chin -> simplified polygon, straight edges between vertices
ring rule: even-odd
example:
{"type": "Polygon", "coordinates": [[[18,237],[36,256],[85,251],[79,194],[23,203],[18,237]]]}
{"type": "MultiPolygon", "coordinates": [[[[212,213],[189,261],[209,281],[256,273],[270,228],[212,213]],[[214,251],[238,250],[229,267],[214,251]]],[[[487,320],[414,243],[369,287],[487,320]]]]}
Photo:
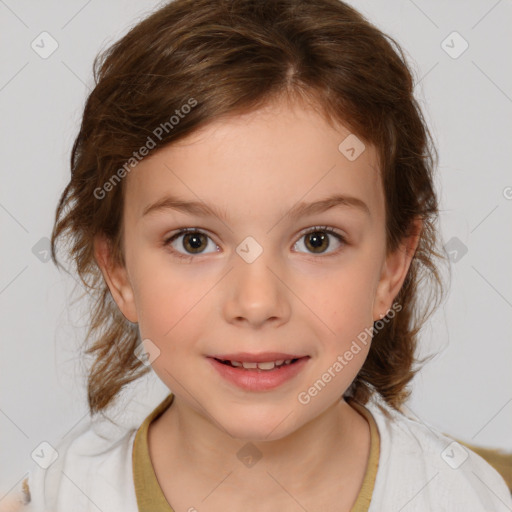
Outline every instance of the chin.
{"type": "Polygon", "coordinates": [[[265,442],[278,440],[285,437],[293,432],[296,429],[289,423],[293,421],[294,415],[289,412],[276,414],[276,412],[270,410],[263,412],[261,406],[251,411],[239,411],[236,418],[232,412],[227,412],[230,416],[223,418],[219,417],[221,423],[227,432],[235,438],[248,442],[265,442]]]}

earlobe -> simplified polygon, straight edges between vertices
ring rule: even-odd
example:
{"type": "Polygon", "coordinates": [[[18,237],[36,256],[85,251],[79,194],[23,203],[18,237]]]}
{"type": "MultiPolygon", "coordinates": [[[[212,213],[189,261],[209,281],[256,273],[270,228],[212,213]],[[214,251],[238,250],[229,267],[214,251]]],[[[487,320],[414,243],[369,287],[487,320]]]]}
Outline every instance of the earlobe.
{"type": "Polygon", "coordinates": [[[97,235],[94,240],[94,254],[96,262],[101,271],[107,285],[114,300],[122,313],[130,322],[134,323],[138,322],[137,312],[135,306],[134,293],[125,266],[119,264],[113,261],[109,240],[103,235],[97,235]]]}
{"type": "Polygon", "coordinates": [[[413,223],[413,228],[412,232],[400,245],[394,252],[388,254],[384,263],[374,302],[373,319],[375,321],[381,318],[389,311],[404,282],[419,242],[422,226],[421,220],[418,220],[413,223]]]}

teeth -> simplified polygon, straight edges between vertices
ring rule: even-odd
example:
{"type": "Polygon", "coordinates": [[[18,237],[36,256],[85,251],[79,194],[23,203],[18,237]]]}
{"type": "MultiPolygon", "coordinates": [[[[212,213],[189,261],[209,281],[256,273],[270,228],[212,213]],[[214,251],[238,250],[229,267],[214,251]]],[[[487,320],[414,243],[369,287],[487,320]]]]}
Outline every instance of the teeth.
{"type": "Polygon", "coordinates": [[[257,362],[247,362],[231,361],[227,361],[234,367],[242,367],[245,369],[255,369],[257,368],[261,370],[272,370],[276,367],[282,366],[283,365],[287,365],[291,364],[292,358],[287,360],[280,360],[265,362],[255,363],[257,362]]]}
{"type": "Polygon", "coordinates": [[[271,370],[275,367],[275,363],[273,361],[271,362],[264,362],[258,363],[258,368],[262,370],[271,370]]]}

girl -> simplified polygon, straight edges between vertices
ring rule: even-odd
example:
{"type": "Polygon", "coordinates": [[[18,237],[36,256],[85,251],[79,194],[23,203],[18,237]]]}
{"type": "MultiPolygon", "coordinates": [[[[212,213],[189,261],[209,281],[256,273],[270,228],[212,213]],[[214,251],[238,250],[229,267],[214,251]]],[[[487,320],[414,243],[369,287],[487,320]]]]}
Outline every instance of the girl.
{"type": "Polygon", "coordinates": [[[482,458],[442,434],[407,417],[401,410],[417,367],[415,353],[418,332],[431,310],[423,310],[418,291],[420,280],[430,281],[434,295],[440,297],[436,228],[438,209],[433,183],[434,152],[425,123],[414,97],[412,78],[399,46],[348,6],[337,0],[173,0],[136,26],[95,63],[96,86],[87,101],[71,161],[72,175],[58,205],[52,243],[55,263],[58,241],[67,239],[78,274],[96,298],[87,339],[94,359],[88,379],[88,402],[92,416],[107,409],[126,385],[152,369],[172,392],[137,428],[106,435],[98,419],[51,450],[40,451],[44,464],[35,465],[20,489],[28,510],[69,511],[286,511],[511,510],[512,502],[504,481],[482,458]]]}

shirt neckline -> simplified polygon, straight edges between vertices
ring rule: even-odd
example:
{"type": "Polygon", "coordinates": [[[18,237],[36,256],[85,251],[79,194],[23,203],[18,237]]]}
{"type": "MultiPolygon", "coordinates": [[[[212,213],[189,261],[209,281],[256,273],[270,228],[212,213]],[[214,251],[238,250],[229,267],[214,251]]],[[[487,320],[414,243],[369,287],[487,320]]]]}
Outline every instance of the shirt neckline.
{"type": "MultiPolygon", "coordinates": [[[[132,466],[136,498],[139,512],[174,512],[164,495],[157,478],[149,455],[148,438],[149,425],[154,421],[170,407],[174,399],[174,394],[170,393],[145,419],[137,431],[133,443],[132,466]]],[[[355,503],[350,512],[367,512],[371,502],[378,468],[380,451],[380,438],[378,428],[372,413],[362,404],[352,400],[347,402],[368,421],[370,429],[370,452],[363,482],[355,503]]]]}

